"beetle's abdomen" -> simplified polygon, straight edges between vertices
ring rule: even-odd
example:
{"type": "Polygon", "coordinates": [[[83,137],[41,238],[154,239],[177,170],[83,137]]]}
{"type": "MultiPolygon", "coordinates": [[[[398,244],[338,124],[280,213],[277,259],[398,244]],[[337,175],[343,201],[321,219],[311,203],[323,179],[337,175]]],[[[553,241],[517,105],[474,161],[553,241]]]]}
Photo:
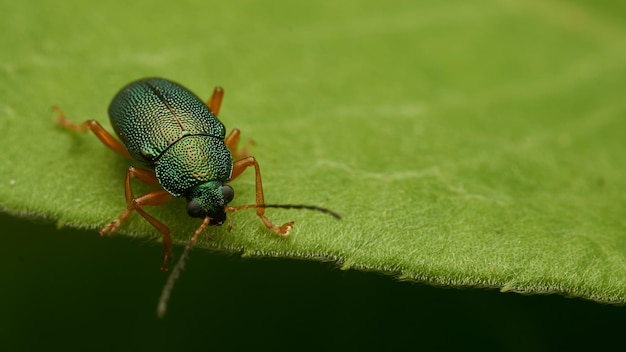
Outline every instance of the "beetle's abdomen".
{"type": "Polygon", "coordinates": [[[189,189],[210,181],[218,181],[223,183],[229,180],[231,175],[233,162],[232,155],[222,140],[214,137],[197,135],[184,137],[167,149],[155,163],[155,172],[163,188],[175,196],[181,196],[186,194],[189,189]]]}
{"type": "Polygon", "coordinates": [[[109,107],[109,116],[114,129],[133,158],[147,165],[152,166],[162,153],[181,138],[191,135],[207,135],[223,141],[225,134],[225,127],[197,96],[185,88],[176,83],[160,78],[149,78],[133,82],[121,89],[113,99],[109,107]]]}

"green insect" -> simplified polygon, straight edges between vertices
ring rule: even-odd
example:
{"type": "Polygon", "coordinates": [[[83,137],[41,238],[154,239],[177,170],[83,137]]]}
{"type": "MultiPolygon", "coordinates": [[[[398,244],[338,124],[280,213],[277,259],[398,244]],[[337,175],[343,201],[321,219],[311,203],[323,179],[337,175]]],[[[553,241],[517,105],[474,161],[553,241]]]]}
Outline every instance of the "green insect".
{"type": "Polygon", "coordinates": [[[175,197],[187,198],[187,212],[189,216],[204,219],[192,237],[179,263],[182,268],[184,258],[200,233],[209,225],[221,225],[226,219],[226,213],[253,208],[265,227],[282,236],[288,235],[293,226],[293,221],[276,226],[265,215],[265,208],[296,208],[322,211],[339,219],[339,215],[325,208],[306,205],[273,205],[265,204],[259,164],[254,157],[248,156],[246,148],[239,149],[240,131],[234,128],[227,136],[225,127],[217,118],[224,93],[222,88],[216,87],[206,104],[190,91],[177,83],[161,78],[144,78],[131,83],[122,88],[113,99],[108,110],[111,123],[119,140],[110,134],[96,120],[90,120],[78,125],[69,121],[59,107],[54,107],[58,114],[58,123],[72,130],[82,132],[92,131],[107,147],[122,156],[140,163],[142,167],[129,167],[126,173],[125,184],[126,207],[117,219],[111,222],[100,231],[101,235],[113,234],[134,210],[141,215],[161,233],[163,238],[163,252],[161,269],[168,270],[167,264],[173,257],[171,250],[172,238],[170,228],[147,213],[142,207],[163,205],[175,197]],[[227,183],[235,179],[250,167],[254,167],[256,186],[256,204],[236,207],[227,206],[234,197],[234,189],[227,183]],[[138,196],[134,195],[131,184],[133,178],[157,189],[138,196]]]}

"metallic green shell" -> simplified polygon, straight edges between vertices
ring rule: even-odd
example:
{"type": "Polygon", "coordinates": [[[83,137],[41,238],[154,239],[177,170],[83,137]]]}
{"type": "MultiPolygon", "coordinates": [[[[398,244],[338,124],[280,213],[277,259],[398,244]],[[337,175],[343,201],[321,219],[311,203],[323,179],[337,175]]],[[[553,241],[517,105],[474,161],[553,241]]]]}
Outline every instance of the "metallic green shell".
{"type": "Polygon", "coordinates": [[[148,78],[133,82],[121,89],[113,99],[109,107],[109,115],[113,127],[133,158],[148,167],[154,169],[162,187],[175,196],[192,196],[200,191],[199,186],[205,184],[202,188],[204,193],[199,201],[206,207],[223,207],[223,203],[212,198],[221,198],[221,184],[229,180],[232,172],[232,157],[224,142],[225,134],[225,127],[198,97],[179,84],[160,78],[148,78]]]}
{"type": "Polygon", "coordinates": [[[147,166],[153,167],[155,162],[165,150],[184,136],[193,135],[207,135],[223,140],[225,136],[225,127],[197,96],[179,84],[160,78],[148,78],[133,82],[121,89],[113,99],[109,107],[109,114],[112,125],[132,157],[147,166]]]}
{"type": "MultiPolygon", "coordinates": [[[[211,181],[226,181],[230,178],[233,162],[231,153],[222,140],[213,137],[201,135],[183,137],[165,151],[155,164],[156,175],[164,189],[176,196],[184,195],[191,187],[211,181]]],[[[221,188],[218,192],[221,199],[221,188]]]]}

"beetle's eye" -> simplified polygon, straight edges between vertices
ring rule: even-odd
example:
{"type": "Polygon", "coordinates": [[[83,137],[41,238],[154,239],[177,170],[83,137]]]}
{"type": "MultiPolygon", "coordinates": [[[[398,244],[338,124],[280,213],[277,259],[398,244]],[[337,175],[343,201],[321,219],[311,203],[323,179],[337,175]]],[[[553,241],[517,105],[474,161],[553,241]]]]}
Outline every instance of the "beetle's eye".
{"type": "Polygon", "coordinates": [[[200,218],[205,216],[205,213],[198,202],[196,200],[192,200],[188,202],[187,207],[187,211],[189,216],[192,217],[200,218]]]}
{"type": "Polygon", "coordinates": [[[231,202],[234,197],[234,191],[232,187],[228,185],[223,185],[221,188],[223,196],[224,202],[224,204],[227,204],[231,202]]]}

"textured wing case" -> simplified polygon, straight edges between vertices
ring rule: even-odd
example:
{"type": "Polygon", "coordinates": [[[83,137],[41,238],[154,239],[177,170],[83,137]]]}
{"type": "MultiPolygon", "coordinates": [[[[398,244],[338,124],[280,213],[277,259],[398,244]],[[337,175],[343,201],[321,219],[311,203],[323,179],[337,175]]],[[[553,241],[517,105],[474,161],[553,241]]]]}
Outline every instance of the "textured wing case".
{"type": "Polygon", "coordinates": [[[192,135],[204,135],[213,137],[223,140],[225,136],[225,129],[223,125],[197,96],[185,88],[173,82],[157,78],[150,78],[133,82],[121,89],[113,99],[109,107],[109,114],[113,127],[133,158],[150,166],[173,144],[185,136],[192,135]]]}

